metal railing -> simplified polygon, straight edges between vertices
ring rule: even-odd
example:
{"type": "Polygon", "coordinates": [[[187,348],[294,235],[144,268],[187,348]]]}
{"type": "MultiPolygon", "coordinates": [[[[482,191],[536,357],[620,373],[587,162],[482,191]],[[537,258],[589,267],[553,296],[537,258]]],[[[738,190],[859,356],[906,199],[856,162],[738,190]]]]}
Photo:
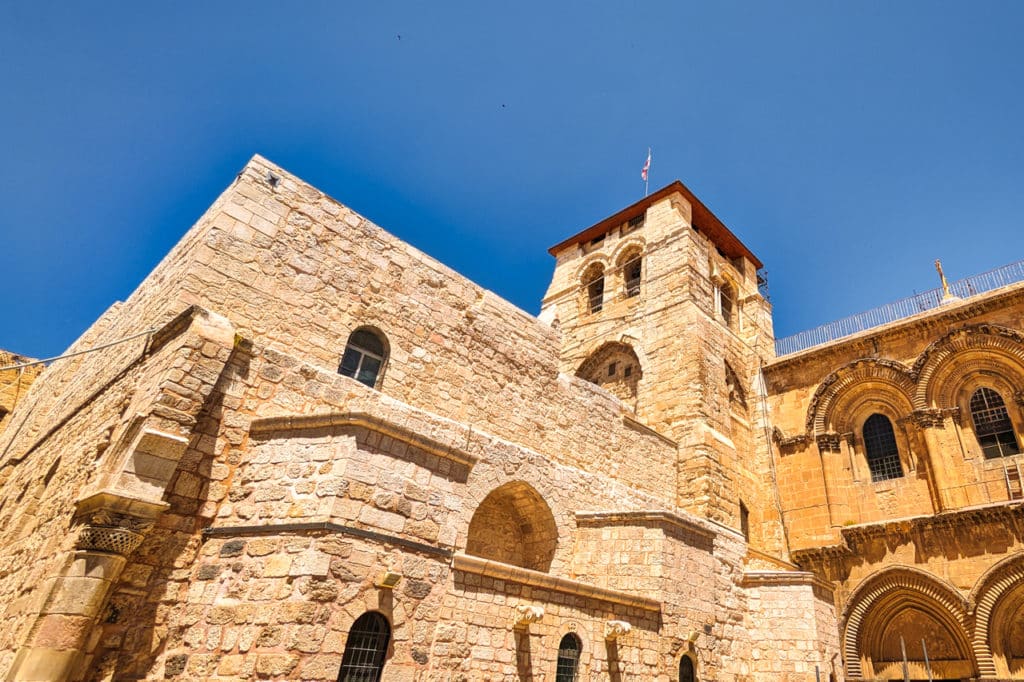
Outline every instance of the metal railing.
{"type": "MultiPolygon", "coordinates": [[[[776,356],[787,355],[914,315],[939,307],[943,301],[943,292],[941,288],[936,288],[861,313],[846,317],[775,341],[776,356]]],[[[967,298],[1011,284],[1024,281],[1024,260],[950,283],[950,292],[959,299],[967,298]]]]}

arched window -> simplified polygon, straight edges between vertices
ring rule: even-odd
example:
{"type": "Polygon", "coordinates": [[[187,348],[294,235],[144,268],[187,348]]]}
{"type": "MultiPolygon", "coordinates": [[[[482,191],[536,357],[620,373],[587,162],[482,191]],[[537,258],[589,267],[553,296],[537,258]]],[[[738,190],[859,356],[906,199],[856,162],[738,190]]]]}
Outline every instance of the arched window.
{"type": "Polygon", "coordinates": [[[693,661],[689,656],[685,655],[681,657],[679,667],[679,682],[697,682],[693,661]]]}
{"type": "Polygon", "coordinates": [[[640,286],[642,270],[642,258],[638,253],[625,262],[623,266],[623,274],[625,286],[625,293],[626,297],[634,297],[640,295],[640,286]]]}
{"type": "Polygon", "coordinates": [[[863,425],[863,436],[868,464],[873,482],[888,480],[902,477],[903,473],[899,458],[898,449],[892,424],[886,416],[877,413],[870,416],[863,425]]]}
{"type": "Polygon", "coordinates": [[[587,308],[590,313],[600,312],[603,307],[604,287],[604,268],[600,265],[595,265],[587,271],[584,281],[586,287],[587,303],[587,308]]]}
{"type": "Polygon", "coordinates": [[[581,643],[578,637],[574,634],[568,633],[560,640],[557,662],[555,682],[576,682],[577,678],[581,648],[581,643]]]}
{"type": "Polygon", "coordinates": [[[734,312],[736,297],[735,290],[731,284],[727,282],[723,282],[719,288],[720,308],[721,315],[724,322],[727,327],[733,327],[734,319],[734,312]]]}
{"type": "Polygon", "coordinates": [[[366,612],[353,623],[349,633],[337,682],[380,682],[390,635],[390,627],[385,617],[378,612],[366,612]]]}
{"type": "Polygon", "coordinates": [[[1005,404],[998,392],[986,387],[981,387],[974,392],[970,401],[970,409],[976,438],[983,451],[986,458],[994,458],[1020,454],[1020,449],[1005,404]]]}
{"type": "Polygon", "coordinates": [[[361,328],[353,331],[348,340],[338,371],[342,375],[351,377],[372,388],[376,386],[387,357],[386,343],[380,334],[368,328],[361,328]]]}

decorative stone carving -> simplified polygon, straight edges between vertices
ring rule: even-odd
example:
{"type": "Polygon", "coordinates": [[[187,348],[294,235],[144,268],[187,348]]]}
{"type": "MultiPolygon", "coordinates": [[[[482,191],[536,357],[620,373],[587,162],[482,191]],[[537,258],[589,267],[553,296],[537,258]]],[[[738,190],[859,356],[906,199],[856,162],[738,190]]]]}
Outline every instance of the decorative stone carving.
{"type": "Polygon", "coordinates": [[[539,606],[525,605],[516,606],[515,628],[524,628],[535,622],[539,622],[543,617],[545,612],[543,607],[539,606]]]}
{"type": "Polygon", "coordinates": [[[815,438],[819,449],[822,453],[827,452],[840,452],[840,445],[841,435],[836,433],[822,433],[815,438]]]}
{"type": "Polygon", "coordinates": [[[801,449],[810,443],[812,439],[809,435],[802,433],[787,438],[779,427],[774,427],[772,433],[772,438],[779,450],[786,454],[801,449]]]}
{"type": "Polygon", "coordinates": [[[610,620],[605,623],[604,635],[606,640],[616,640],[627,634],[631,631],[631,624],[625,621],[615,620],[610,620]]]}

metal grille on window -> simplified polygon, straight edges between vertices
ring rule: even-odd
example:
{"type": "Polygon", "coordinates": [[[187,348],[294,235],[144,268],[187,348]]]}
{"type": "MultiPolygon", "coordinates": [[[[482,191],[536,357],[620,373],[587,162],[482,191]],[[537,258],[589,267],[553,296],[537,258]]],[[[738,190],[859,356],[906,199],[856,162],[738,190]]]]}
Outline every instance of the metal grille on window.
{"type": "Polygon", "coordinates": [[[337,682],[380,682],[390,636],[390,626],[382,614],[368,611],[357,619],[350,630],[337,682]]]}
{"type": "Polygon", "coordinates": [[[888,418],[880,414],[875,414],[868,418],[863,427],[863,435],[868,464],[873,482],[888,480],[902,477],[903,473],[899,458],[898,449],[892,424],[888,418]]]}
{"type": "Polygon", "coordinates": [[[575,682],[577,679],[577,674],[581,649],[581,644],[579,639],[576,635],[569,633],[562,637],[559,647],[555,682],[575,682]]]}
{"type": "Polygon", "coordinates": [[[986,458],[995,458],[1019,454],[1020,450],[1005,404],[998,392],[986,387],[982,387],[975,391],[970,400],[970,408],[976,436],[986,458]]]}
{"type": "Polygon", "coordinates": [[[642,261],[640,257],[636,257],[627,262],[624,266],[624,270],[626,293],[626,297],[634,297],[640,295],[640,286],[642,267],[642,261]]]}
{"type": "Polygon", "coordinates": [[[350,335],[338,372],[345,376],[351,377],[372,388],[375,386],[386,355],[386,351],[384,343],[378,335],[368,329],[360,329],[355,331],[350,335]]]}

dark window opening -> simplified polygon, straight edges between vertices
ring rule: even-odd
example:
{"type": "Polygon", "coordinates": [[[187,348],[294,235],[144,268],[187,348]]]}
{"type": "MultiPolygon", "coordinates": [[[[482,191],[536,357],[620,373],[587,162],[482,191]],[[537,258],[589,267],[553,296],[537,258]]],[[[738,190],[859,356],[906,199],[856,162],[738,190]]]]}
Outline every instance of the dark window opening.
{"type": "Polygon", "coordinates": [[[591,280],[587,286],[588,306],[590,313],[600,312],[603,306],[604,284],[604,278],[602,272],[595,279],[591,280]]]}
{"type": "Polygon", "coordinates": [[[350,336],[338,370],[340,374],[350,377],[372,388],[376,386],[387,355],[385,343],[379,335],[368,329],[357,329],[350,336]]]}
{"type": "Polygon", "coordinates": [[[630,365],[631,366],[626,366],[624,370],[624,376],[629,378],[632,374],[633,367],[630,365]]]}
{"type": "Polygon", "coordinates": [[[750,537],[749,516],[749,511],[743,502],[740,500],[739,507],[739,511],[741,532],[745,540],[749,542],[750,537]]]}
{"type": "Polygon", "coordinates": [[[684,655],[680,660],[679,671],[679,682],[696,682],[696,678],[693,661],[689,656],[684,655]]]}
{"type": "Polygon", "coordinates": [[[610,376],[614,376],[617,368],[617,364],[613,362],[609,363],[607,371],[609,377],[610,376]]]}
{"type": "Polygon", "coordinates": [[[886,416],[877,413],[870,416],[865,423],[863,429],[863,435],[868,464],[873,482],[888,480],[903,477],[903,473],[899,457],[898,449],[892,424],[886,416]]]}
{"type": "Polygon", "coordinates": [[[337,682],[380,682],[390,635],[390,626],[382,614],[368,611],[357,619],[350,630],[347,641],[337,682]]]}
{"type": "Polygon", "coordinates": [[[642,267],[641,257],[637,256],[629,261],[624,265],[624,270],[626,297],[634,297],[640,295],[640,286],[642,267]]]}
{"type": "Polygon", "coordinates": [[[590,244],[591,246],[595,246],[603,242],[605,238],[606,235],[603,234],[590,240],[590,244]]]}
{"type": "Polygon", "coordinates": [[[970,408],[976,437],[986,458],[996,458],[1020,454],[1020,449],[1005,404],[998,392],[986,387],[981,387],[975,391],[970,400],[970,408]]]}
{"type": "Polygon", "coordinates": [[[728,327],[733,327],[735,293],[731,285],[727,283],[723,283],[719,289],[720,295],[720,309],[723,320],[728,327]]]}
{"type": "Polygon", "coordinates": [[[581,644],[579,639],[576,635],[569,633],[562,637],[559,647],[557,661],[555,682],[576,682],[581,650],[581,644]]]}

